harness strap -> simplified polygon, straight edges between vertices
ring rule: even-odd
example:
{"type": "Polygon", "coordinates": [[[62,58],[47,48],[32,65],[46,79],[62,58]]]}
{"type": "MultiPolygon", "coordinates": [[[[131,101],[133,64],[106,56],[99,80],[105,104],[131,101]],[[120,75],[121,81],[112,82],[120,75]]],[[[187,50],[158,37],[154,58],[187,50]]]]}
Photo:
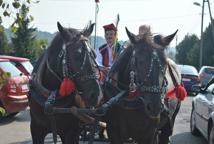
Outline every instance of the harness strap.
{"type": "Polygon", "coordinates": [[[49,71],[61,82],[62,80],[53,70],[50,66],[47,58],[46,64],[49,71]]]}
{"type": "Polygon", "coordinates": [[[173,84],[176,88],[178,86],[178,82],[177,82],[175,77],[172,71],[172,69],[170,65],[169,64],[168,62],[168,66],[171,78],[172,78],[173,84]]]}

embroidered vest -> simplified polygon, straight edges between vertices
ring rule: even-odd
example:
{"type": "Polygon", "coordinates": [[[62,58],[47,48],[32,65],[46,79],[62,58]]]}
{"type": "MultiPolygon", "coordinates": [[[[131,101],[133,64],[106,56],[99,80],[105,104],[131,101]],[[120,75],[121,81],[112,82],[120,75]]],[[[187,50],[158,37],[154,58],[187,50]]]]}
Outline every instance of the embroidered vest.
{"type": "MultiPolygon", "coordinates": [[[[103,58],[102,61],[103,66],[104,66],[108,67],[109,65],[109,55],[107,47],[107,44],[102,45],[99,49],[99,50],[103,58]]],[[[115,56],[111,56],[113,57],[113,62],[115,60],[120,53],[122,49],[121,45],[118,43],[117,44],[115,51],[115,56]]]]}

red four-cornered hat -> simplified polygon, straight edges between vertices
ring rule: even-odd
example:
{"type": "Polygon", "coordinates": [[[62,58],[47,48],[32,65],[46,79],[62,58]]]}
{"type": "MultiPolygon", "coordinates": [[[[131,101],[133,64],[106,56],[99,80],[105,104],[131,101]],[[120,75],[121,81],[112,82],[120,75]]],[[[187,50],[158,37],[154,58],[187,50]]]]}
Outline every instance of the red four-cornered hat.
{"type": "Polygon", "coordinates": [[[117,30],[114,24],[112,22],[111,24],[105,25],[103,27],[105,31],[109,30],[113,30],[116,31],[117,30]]]}

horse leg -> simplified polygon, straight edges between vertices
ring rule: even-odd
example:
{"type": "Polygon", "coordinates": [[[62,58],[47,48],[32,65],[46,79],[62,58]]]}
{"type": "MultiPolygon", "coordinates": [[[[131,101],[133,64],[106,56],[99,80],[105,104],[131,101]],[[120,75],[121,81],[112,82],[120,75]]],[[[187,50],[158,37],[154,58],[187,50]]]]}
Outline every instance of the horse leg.
{"type": "Polygon", "coordinates": [[[135,138],[135,139],[137,143],[138,144],[158,144],[157,141],[156,133],[157,134],[154,130],[149,131],[151,130],[147,130],[147,133],[143,132],[142,131],[140,136],[139,134],[137,138],[135,138]]]}
{"type": "Polygon", "coordinates": [[[159,144],[168,144],[169,142],[169,137],[172,135],[174,126],[175,119],[180,109],[180,107],[181,103],[179,101],[176,107],[175,111],[172,116],[171,120],[171,122],[169,118],[167,122],[161,129],[161,134],[159,136],[159,144]]]}
{"type": "Polygon", "coordinates": [[[117,127],[114,131],[114,128],[112,127],[107,126],[107,132],[108,138],[110,142],[110,144],[123,144],[123,142],[118,131],[119,131],[117,127]]]}
{"type": "Polygon", "coordinates": [[[168,121],[161,129],[161,133],[159,135],[159,144],[168,144],[169,142],[169,138],[172,132],[170,131],[172,131],[171,128],[170,124],[168,121]]]}
{"type": "Polygon", "coordinates": [[[78,132],[74,133],[76,132],[69,130],[71,131],[66,131],[62,133],[59,133],[59,135],[62,141],[62,144],[79,144],[79,133],[78,132]]]}
{"type": "Polygon", "coordinates": [[[31,122],[30,127],[31,133],[33,144],[44,144],[44,140],[46,135],[47,135],[47,130],[44,128],[35,123],[32,119],[31,122]]]}

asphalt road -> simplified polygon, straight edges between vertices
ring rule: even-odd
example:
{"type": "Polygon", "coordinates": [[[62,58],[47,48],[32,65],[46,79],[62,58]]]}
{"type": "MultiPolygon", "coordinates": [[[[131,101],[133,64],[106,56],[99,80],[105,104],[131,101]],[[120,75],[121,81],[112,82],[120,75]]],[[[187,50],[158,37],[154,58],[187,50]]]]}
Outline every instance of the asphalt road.
{"type": "MultiPolygon", "coordinates": [[[[14,118],[8,118],[0,121],[0,144],[32,144],[31,139],[30,130],[29,125],[30,127],[30,122],[29,109],[23,111],[15,116],[14,118]]],[[[171,144],[207,144],[204,139],[205,138],[192,136],[189,129],[190,116],[191,108],[191,103],[192,97],[188,97],[182,104],[179,112],[175,122],[175,126],[173,134],[171,138],[171,144]]],[[[46,138],[46,143],[48,144],[52,144],[52,140],[50,136],[49,136],[47,137],[46,138]]],[[[81,142],[81,144],[87,144],[87,142],[81,142]]],[[[95,144],[103,144],[105,143],[100,143],[96,142],[95,144]]]]}

